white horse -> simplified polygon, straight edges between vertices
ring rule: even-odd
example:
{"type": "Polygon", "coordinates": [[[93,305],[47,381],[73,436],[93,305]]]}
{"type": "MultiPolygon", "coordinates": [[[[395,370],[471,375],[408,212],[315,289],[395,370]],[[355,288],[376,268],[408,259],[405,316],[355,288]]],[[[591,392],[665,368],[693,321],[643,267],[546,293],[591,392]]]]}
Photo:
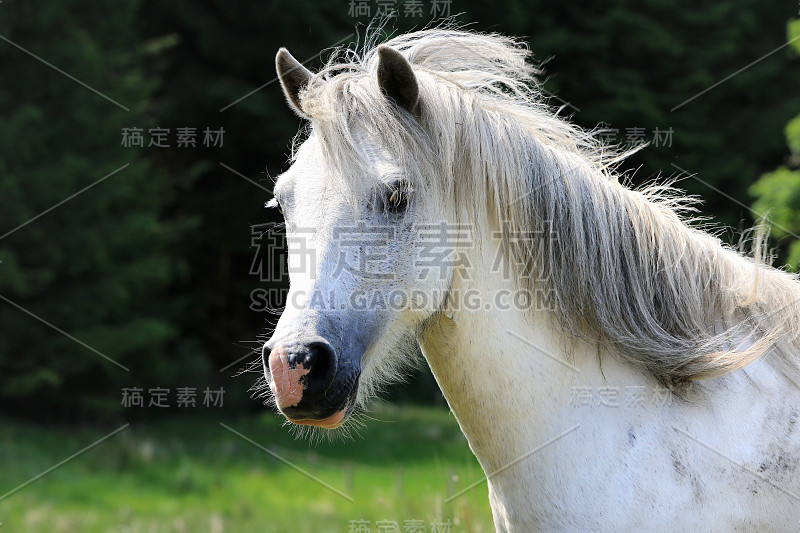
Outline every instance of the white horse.
{"type": "Polygon", "coordinates": [[[331,429],[341,426],[381,385],[400,374],[412,343],[418,343],[486,476],[497,531],[796,531],[800,529],[800,341],[800,284],[796,277],[767,265],[758,238],[754,257],[746,257],[686,220],[687,202],[667,186],[632,191],[617,180],[613,164],[622,157],[558,116],[544,104],[523,45],[506,37],[434,28],[400,36],[360,54],[336,55],[314,75],[281,48],[275,62],[289,105],[310,123],[308,135],[294,152],[292,167],[277,180],[272,203],[285,213],[291,272],[287,305],[263,353],[268,396],[292,423],[331,429]]]}

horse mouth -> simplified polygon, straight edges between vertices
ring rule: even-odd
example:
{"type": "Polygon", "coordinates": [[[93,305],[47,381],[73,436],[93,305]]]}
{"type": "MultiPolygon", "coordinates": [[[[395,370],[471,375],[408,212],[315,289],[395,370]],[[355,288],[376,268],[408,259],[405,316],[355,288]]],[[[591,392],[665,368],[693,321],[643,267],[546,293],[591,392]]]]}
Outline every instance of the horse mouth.
{"type": "Polygon", "coordinates": [[[360,372],[344,382],[339,382],[337,387],[329,391],[321,397],[308,397],[303,395],[297,403],[289,405],[282,405],[277,401],[277,406],[282,415],[293,424],[317,427],[325,429],[334,429],[345,423],[355,407],[360,372]]]}
{"type": "Polygon", "coordinates": [[[298,425],[305,425],[318,427],[326,429],[334,429],[340,426],[346,420],[350,409],[348,404],[343,409],[326,418],[320,419],[293,419],[286,415],[287,420],[298,425]]]}

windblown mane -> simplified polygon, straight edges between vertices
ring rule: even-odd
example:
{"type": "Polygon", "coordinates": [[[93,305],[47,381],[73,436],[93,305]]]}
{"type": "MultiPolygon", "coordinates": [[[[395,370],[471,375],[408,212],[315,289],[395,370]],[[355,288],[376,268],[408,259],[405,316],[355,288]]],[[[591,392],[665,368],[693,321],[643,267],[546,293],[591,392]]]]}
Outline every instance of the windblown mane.
{"type": "Polygon", "coordinates": [[[418,120],[381,95],[375,76],[378,61],[375,43],[368,43],[363,52],[338,51],[300,94],[303,110],[310,116],[315,137],[334,177],[344,187],[357,188],[370,171],[352,134],[356,126],[377,138],[393,152],[417,193],[453,198],[472,224],[488,223],[501,230],[505,249],[522,286],[546,288],[554,295],[556,316],[567,331],[605,343],[629,362],[645,368],[668,385],[718,376],[742,367],[772,348],[783,373],[797,375],[800,325],[800,284],[795,276],[768,266],[762,240],[756,237],[754,257],[746,257],[695,226],[684,216],[690,205],[667,185],[632,191],[619,182],[613,166],[626,155],[603,145],[596,136],[560,118],[547,104],[533,77],[538,71],[528,62],[529,50],[521,43],[502,36],[445,29],[431,29],[399,36],[384,43],[400,51],[412,65],[419,81],[421,110],[418,120]]]}

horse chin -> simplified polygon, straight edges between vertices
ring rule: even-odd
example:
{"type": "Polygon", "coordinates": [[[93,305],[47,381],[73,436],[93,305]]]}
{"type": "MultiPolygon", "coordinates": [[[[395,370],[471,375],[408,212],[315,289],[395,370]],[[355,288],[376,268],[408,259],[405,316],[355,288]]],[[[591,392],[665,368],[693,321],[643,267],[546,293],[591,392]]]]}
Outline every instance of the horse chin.
{"type": "Polygon", "coordinates": [[[349,408],[345,407],[345,408],[324,419],[305,419],[295,420],[287,417],[287,420],[298,425],[307,425],[327,429],[334,429],[338,427],[346,420],[349,408]]]}

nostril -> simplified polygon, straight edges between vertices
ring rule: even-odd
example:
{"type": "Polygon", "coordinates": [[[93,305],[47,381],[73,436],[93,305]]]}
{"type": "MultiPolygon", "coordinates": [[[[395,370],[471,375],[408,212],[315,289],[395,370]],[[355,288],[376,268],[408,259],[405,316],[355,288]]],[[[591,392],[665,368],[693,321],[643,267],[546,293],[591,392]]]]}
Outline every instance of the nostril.
{"type": "Polygon", "coordinates": [[[336,361],[334,351],[327,343],[319,342],[313,342],[308,347],[308,360],[310,364],[310,370],[307,376],[309,389],[316,391],[324,391],[332,382],[335,374],[336,366],[336,361]]]}

